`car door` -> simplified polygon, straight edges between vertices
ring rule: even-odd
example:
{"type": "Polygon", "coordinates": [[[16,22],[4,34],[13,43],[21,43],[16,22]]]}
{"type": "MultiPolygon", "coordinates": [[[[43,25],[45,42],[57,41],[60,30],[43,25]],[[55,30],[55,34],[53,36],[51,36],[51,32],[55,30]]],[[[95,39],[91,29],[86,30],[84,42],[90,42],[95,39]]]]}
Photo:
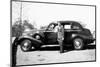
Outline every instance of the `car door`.
{"type": "Polygon", "coordinates": [[[65,43],[69,43],[73,40],[72,39],[73,34],[81,35],[82,33],[82,29],[80,25],[76,23],[67,23],[69,24],[65,24],[64,27],[65,35],[64,33],[65,38],[64,39],[65,43]]]}
{"type": "Polygon", "coordinates": [[[69,43],[69,42],[71,38],[72,31],[71,28],[71,24],[65,24],[64,27],[64,43],[69,43]]]}
{"type": "MultiPolygon", "coordinates": [[[[50,25],[46,31],[45,30],[44,36],[45,34],[46,43],[49,44],[53,44],[57,43],[57,32],[54,31],[55,27],[55,25],[51,30],[50,25]]],[[[52,27],[52,26],[51,25],[51,27],[52,27]]]]}

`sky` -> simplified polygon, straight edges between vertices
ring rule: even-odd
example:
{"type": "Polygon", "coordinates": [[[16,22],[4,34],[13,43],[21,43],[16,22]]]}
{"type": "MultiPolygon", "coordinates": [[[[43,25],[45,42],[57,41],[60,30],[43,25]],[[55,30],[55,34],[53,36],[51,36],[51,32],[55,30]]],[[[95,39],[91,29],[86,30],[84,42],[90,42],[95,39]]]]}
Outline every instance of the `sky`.
{"type": "MultiPolygon", "coordinates": [[[[36,3],[23,2],[22,3],[22,20],[29,20],[29,22],[35,25],[35,27],[39,28],[41,26],[47,25],[52,22],[55,21],[66,20],[77,21],[82,24],[84,24],[86,28],[90,29],[91,31],[95,31],[95,7],[85,6],[68,5],[52,4],[36,3]]],[[[21,4],[20,2],[12,2],[12,24],[17,20],[18,20],[19,17],[20,19],[20,12],[21,14],[20,10],[21,4]]]]}

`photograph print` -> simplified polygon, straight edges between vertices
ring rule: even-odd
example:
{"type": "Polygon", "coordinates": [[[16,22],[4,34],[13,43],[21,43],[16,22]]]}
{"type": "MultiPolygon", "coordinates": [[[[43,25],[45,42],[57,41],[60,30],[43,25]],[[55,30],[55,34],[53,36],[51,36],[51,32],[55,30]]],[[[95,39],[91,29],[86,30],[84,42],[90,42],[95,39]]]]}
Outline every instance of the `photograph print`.
{"type": "Polygon", "coordinates": [[[72,4],[62,3],[44,2],[31,1],[23,0],[25,1],[16,0],[12,0],[11,3],[11,65],[12,67],[19,66],[41,65],[48,64],[57,64],[64,63],[83,62],[91,62],[91,61],[95,62],[96,60],[96,6],[94,5],[72,4]]]}

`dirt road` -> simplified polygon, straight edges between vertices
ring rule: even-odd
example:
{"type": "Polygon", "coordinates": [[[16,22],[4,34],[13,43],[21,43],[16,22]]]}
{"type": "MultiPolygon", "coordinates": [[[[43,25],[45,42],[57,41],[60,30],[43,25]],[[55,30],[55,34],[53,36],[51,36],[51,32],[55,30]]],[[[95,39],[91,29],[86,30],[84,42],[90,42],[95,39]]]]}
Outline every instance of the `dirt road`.
{"type": "Polygon", "coordinates": [[[94,61],[95,59],[95,45],[94,47],[93,45],[89,47],[84,50],[73,50],[69,48],[68,49],[66,48],[64,52],[65,53],[59,53],[59,46],[52,46],[54,47],[48,46],[50,47],[47,46],[40,49],[41,50],[33,51],[25,52],[21,51],[20,46],[18,46],[17,57],[17,65],[23,65],[38,64],[53,63],[69,62],[84,61],[94,61]]]}

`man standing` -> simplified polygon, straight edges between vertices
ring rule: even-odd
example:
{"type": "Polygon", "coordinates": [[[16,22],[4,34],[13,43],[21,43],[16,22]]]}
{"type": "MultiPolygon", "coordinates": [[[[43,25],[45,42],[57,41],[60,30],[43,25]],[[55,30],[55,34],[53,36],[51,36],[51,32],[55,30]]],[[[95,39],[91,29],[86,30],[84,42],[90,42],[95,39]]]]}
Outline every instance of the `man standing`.
{"type": "Polygon", "coordinates": [[[57,33],[58,38],[57,39],[59,43],[60,47],[60,53],[63,53],[64,51],[63,45],[64,35],[64,29],[62,25],[61,26],[60,22],[58,22],[58,35],[57,33]]]}

